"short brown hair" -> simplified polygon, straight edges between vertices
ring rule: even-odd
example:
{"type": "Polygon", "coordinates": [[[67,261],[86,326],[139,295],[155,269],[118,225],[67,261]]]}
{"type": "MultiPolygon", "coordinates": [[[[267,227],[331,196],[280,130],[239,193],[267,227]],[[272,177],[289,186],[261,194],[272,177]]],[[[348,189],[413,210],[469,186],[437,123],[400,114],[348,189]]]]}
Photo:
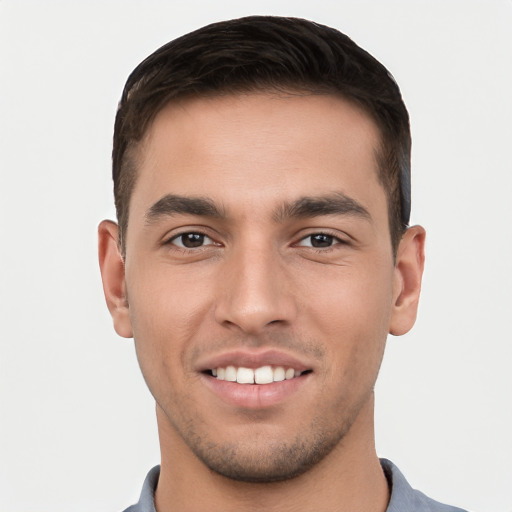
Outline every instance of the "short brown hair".
{"type": "Polygon", "coordinates": [[[348,37],[337,30],[302,19],[264,16],[252,16],[213,24],[185,35],[166,44],[143,61],[130,75],[125,86],[116,116],[113,151],[113,173],[115,204],[118,218],[121,248],[124,254],[130,199],[137,177],[135,150],[157,113],[172,100],[184,98],[257,91],[295,91],[342,96],[363,108],[378,125],[381,136],[381,146],[377,152],[379,179],[387,194],[392,247],[395,255],[401,237],[409,222],[410,210],[410,159],[411,141],[408,115],[397,84],[385,67],[348,37]]]}

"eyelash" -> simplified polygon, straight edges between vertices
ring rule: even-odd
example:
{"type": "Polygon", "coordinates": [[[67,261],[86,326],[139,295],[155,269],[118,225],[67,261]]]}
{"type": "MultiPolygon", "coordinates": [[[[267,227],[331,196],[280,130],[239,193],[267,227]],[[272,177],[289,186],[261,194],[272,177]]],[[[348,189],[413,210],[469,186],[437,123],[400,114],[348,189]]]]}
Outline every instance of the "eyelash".
{"type": "Polygon", "coordinates": [[[185,252],[193,251],[198,252],[198,250],[203,249],[209,246],[219,246],[220,244],[216,243],[208,234],[198,230],[192,230],[190,231],[185,231],[174,235],[165,241],[163,245],[168,245],[173,246],[174,250],[185,252]],[[212,243],[206,245],[202,245],[197,247],[191,247],[189,248],[182,246],[176,244],[175,241],[187,235],[194,235],[209,239],[212,243]]]}
{"type": "Polygon", "coordinates": [[[293,245],[303,247],[308,247],[308,249],[311,249],[318,253],[325,253],[330,251],[335,250],[335,246],[340,245],[348,245],[349,243],[347,240],[327,231],[316,232],[310,233],[305,236],[301,237],[299,241],[293,245]],[[327,237],[331,239],[331,244],[327,247],[314,247],[313,245],[305,246],[300,244],[304,241],[308,239],[313,239],[313,237],[320,237],[322,236],[327,237]]]}
{"type": "MultiPolygon", "coordinates": [[[[165,241],[163,245],[168,245],[173,246],[173,250],[180,251],[184,253],[192,252],[197,252],[210,246],[219,246],[222,244],[216,242],[205,232],[197,230],[185,231],[174,235],[165,241]],[[211,243],[194,247],[186,247],[178,245],[175,241],[187,235],[194,235],[203,237],[202,243],[206,237],[211,243]]],[[[313,232],[301,237],[299,240],[292,245],[296,247],[306,247],[318,253],[325,253],[334,250],[334,247],[338,245],[350,245],[347,240],[327,231],[320,231],[318,232],[313,232]],[[321,236],[331,238],[331,244],[327,247],[315,247],[312,245],[302,245],[300,244],[306,240],[321,236]]]]}

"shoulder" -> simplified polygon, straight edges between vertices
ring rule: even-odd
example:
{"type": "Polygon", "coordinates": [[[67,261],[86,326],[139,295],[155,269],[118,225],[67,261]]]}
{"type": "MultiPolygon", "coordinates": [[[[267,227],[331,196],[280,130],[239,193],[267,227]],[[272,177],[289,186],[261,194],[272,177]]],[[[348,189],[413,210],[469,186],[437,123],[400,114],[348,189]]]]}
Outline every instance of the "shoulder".
{"type": "Polygon", "coordinates": [[[123,512],[156,512],[154,501],[154,497],[160,472],[160,466],[156,466],[150,470],[145,479],[138,503],[127,508],[123,512]]]}
{"type": "Polygon", "coordinates": [[[398,468],[390,461],[386,459],[381,459],[381,464],[390,486],[391,492],[391,498],[386,512],[467,512],[462,509],[440,503],[428,497],[421,492],[412,488],[398,468]]]}
{"type": "MultiPolygon", "coordinates": [[[[390,485],[391,493],[390,501],[386,512],[467,512],[462,509],[440,503],[428,497],[421,492],[412,488],[398,468],[390,461],[386,459],[381,459],[381,465],[390,485]]],[[[140,498],[138,503],[127,508],[124,512],[156,512],[154,504],[154,496],[160,472],[160,466],[155,466],[148,474],[144,482],[140,498]]]]}

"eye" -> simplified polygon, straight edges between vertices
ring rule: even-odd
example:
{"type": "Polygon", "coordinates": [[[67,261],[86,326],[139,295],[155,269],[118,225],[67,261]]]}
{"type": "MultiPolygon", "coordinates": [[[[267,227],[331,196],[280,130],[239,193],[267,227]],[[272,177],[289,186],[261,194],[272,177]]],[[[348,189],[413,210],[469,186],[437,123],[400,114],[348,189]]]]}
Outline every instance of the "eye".
{"type": "Polygon", "coordinates": [[[318,248],[328,248],[334,245],[339,243],[343,243],[340,239],[332,235],[321,233],[317,233],[315,234],[309,235],[298,242],[298,246],[318,248]]]}
{"type": "Polygon", "coordinates": [[[203,233],[195,232],[186,232],[178,235],[169,240],[168,244],[169,243],[181,248],[190,249],[202,247],[206,245],[210,245],[214,244],[213,240],[209,237],[203,233]]]}

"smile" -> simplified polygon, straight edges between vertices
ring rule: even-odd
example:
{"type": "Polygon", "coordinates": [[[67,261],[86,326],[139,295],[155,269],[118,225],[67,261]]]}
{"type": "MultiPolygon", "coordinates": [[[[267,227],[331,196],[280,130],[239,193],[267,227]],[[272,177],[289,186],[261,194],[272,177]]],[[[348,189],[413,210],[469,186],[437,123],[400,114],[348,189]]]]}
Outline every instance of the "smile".
{"type": "Polygon", "coordinates": [[[290,367],[286,368],[282,366],[277,366],[273,367],[269,365],[262,366],[254,369],[241,366],[237,367],[230,365],[225,367],[220,367],[210,370],[211,375],[222,381],[236,382],[240,384],[258,384],[262,385],[294,379],[305,373],[290,367]]]}

